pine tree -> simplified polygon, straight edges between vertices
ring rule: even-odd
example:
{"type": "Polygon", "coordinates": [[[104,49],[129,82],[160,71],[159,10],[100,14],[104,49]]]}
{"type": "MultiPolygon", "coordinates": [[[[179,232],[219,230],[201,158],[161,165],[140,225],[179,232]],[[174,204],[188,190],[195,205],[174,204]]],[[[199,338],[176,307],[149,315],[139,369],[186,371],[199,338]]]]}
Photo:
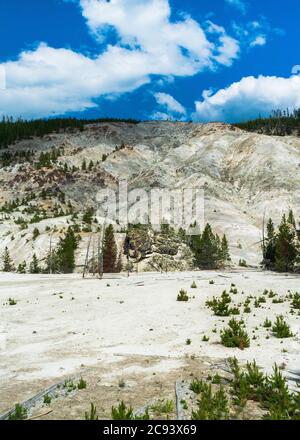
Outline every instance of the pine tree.
{"type": "Polygon", "coordinates": [[[47,256],[47,271],[49,271],[51,265],[51,271],[61,273],[72,273],[75,268],[75,252],[78,247],[80,237],[75,235],[73,227],[69,227],[64,237],[59,239],[60,240],[56,249],[52,254],[47,256]]]}
{"type": "Polygon", "coordinates": [[[32,274],[39,274],[41,271],[36,254],[34,254],[31,262],[29,268],[29,272],[32,274]]]}
{"type": "Polygon", "coordinates": [[[229,247],[227,238],[225,234],[224,234],[222,239],[221,246],[221,255],[222,259],[224,262],[229,261],[231,260],[229,251],[229,247]]]}
{"type": "Polygon", "coordinates": [[[217,268],[221,266],[228,261],[230,261],[229,247],[227,239],[225,235],[223,236],[222,241],[218,235],[219,234],[214,235],[211,226],[207,224],[202,234],[198,235],[193,235],[189,238],[188,243],[190,247],[194,254],[195,264],[198,268],[205,269],[213,269],[217,268]]]}
{"type": "Polygon", "coordinates": [[[112,225],[110,225],[106,228],[105,233],[104,240],[103,263],[104,273],[114,273],[116,272],[117,262],[117,247],[116,242],[114,236],[114,229],[112,225]]]}
{"type": "Polygon", "coordinates": [[[295,228],[296,228],[296,223],[293,211],[291,210],[290,209],[288,217],[287,222],[295,228]]]}
{"type": "Polygon", "coordinates": [[[267,235],[264,252],[264,258],[269,266],[275,263],[276,251],[276,237],[274,224],[271,218],[270,218],[267,224],[267,235]]]}
{"type": "Polygon", "coordinates": [[[121,251],[118,256],[118,257],[115,270],[116,273],[121,273],[123,268],[122,261],[122,256],[121,251]]]}
{"type": "Polygon", "coordinates": [[[58,246],[57,255],[58,271],[64,273],[72,273],[75,268],[75,252],[78,247],[78,239],[75,235],[73,230],[70,226],[64,238],[59,240],[61,241],[58,246]]]}
{"type": "Polygon", "coordinates": [[[87,224],[90,225],[92,224],[94,212],[92,209],[90,209],[86,212],[85,212],[82,218],[82,221],[87,224]]]}
{"type": "Polygon", "coordinates": [[[12,259],[11,259],[9,251],[7,247],[6,247],[2,258],[3,262],[3,272],[13,272],[15,269],[12,259]]]}
{"type": "Polygon", "coordinates": [[[208,223],[204,230],[202,235],[198,239],[195,237],[197,243],[198,240],[198,246],[195,250],[195,257],[196,265],[200,268],[212,269],[216,267],[217,263],[219,260],[219,249],[217,244],[217,240],[212,231],[211,227],[208,223]]]}
{"type": "Polygon", "coordinates": [[[27,265],[25,261],[24,262],[19,264],[18,267],[17,272],[20,274],[26,274],[26,269],[27,265]]]}
{"type": "Polygon", "coordinates": [[[276,239],[275,258],[275,264],[276,270],[281,271],[285,271],[287,272],[293,270],[296,261],[298,256],[298,251],[296,241],[296,231],[293,225],[287,221],[286,217],[284,214],[283,216],[276,239]]]}

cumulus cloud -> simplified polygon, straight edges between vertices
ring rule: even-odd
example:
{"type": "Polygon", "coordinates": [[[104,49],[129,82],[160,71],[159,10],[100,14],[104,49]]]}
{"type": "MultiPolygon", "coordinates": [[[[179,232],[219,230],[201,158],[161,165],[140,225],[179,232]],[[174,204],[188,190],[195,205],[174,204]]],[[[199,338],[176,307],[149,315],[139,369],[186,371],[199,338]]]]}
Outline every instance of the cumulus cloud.
{"type": "Polygon", "coordinates": [[[160,106],[166,110],[168,115],[186,115],[186,109],[172,96],[168,94],[159,92],[154,95],[157,102],[159,106],[160,106]]]}
{"type": "Polygon", "coordinates": [[[196,107],[196,111],[193,115],[193,119],[199,121],[216,121],[221,120],[227,122],[236,122],[258,117],[258,115],[268,116],[272,110],[277,109],[290,108],[288,109],[300,108],[300,76],[296,75],[286,78],[273,76],[245,77],[240,81],[232,84],[228,88],[222,89],[214,93],[210,90],[203,91],[203,100],[195,103],[196,107]]]}
{"type": "Polygon", "coordinates": [[[176,76],[190,76],[207,69],[214,69],[218,66],[230,66],[238,56],[239,50],[238,41],[228,35],[223,28],[214,31],[214,38],[189,16],[184,16],[178,21],[171,20],[171,11],[169,0],[100,0],[80,0],[81,9],[90,30],[99,42],[99,55],[92,58],[68,49],[53,49],[43,42],[34,50],[21,53],[16,61],[0,64],[0,68],[5,69],[7,81],[7,90],[1,91],[0,114],[21,115],[27,117],[47,116],[53,114],[61,114],[71,111],[81,111],[95,106],[95,98],[132,91],[145,84],[149,83],[154,75],[160,78],[168,78],[176,76]],[[107,29],[113,29],[117,36],[117,43],[113,45],[106,41],[107,29]]]}

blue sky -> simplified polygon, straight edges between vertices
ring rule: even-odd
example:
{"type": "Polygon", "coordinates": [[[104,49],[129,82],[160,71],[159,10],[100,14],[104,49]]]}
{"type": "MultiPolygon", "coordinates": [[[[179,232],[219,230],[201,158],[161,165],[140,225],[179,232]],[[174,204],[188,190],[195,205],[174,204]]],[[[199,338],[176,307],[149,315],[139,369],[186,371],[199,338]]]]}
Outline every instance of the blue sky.
{"type": "Polygon", "coordinates": [[[141,119],[163,119],[209,121],[222,120],[228,122],[243,120],[270,113],[271,109],[300,107],[300,67],[292,72],[293,66],[300,65],[299,43],[300,39],[300,0],[185,0],[42,0],[0,0],[0,114],[32,118],[62,115],[74,115],[80,117],[131,117],[141,119]]]}

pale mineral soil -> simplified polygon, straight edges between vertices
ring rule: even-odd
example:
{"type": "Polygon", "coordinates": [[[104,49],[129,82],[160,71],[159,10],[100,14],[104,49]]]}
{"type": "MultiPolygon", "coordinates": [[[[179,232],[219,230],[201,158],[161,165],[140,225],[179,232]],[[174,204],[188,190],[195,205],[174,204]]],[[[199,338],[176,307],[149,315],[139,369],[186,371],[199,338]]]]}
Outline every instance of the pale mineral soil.
{"type": "MultiPolygon", "coordinates": [[[[280,297],[300,289],[300,276],[248,270],[208,271],[161,274],[155,273],[137,274],[127,278],[124,274],[102,280],[92,279],[83,280],[78,274],[61,276],[0,274],[0,412],[2,413],[46,388],[70,377],[78,378],[82,375],[87,382],[87,389],[51,403],[51,413],[43,418],[82,418],[92,401],[96,404],[102,417],[109,417],[110,407],[122,398],[137,408],[159,398],[173,398],[175,380],[188,378],[206,369],[212,362],[235,356],[242,361],[254,360],[269,373],[274,363],[284,366],[286,372],[300,369],[300,337],[299,316],[290,314],[290,306],[288,300],[282,304],[273,304],[271,298],[257,310],[251,303],[252,314],[242,315],[251,339],[251,347],[243,351],[220,346],[220,330],[226,327],[230,318],[217,318],[205,305],[206,300],[219,295],[234,282],[239,293],[232,296],[234,304],[243,303],[248,295],[261,296],[265,289],[273,289],[280,297]],[[276,338],[261,325],[267,317],[273,321],[278,314],[284,315],[295,337],[282,340],[276,338]],[[188,303],[176,302],[177,294],[181,288],[187,290],[190,298],[188,303]],[[8,305],[8,298],[16,300],[17,304],[13,306],[8,305]],[[202,342],[203,335],[210,337],[209,342],[202,342]],[[190,289],[193,281],[197,284],[197,289],[190,289]],[[186,345],[186,339],[191,339],[191,345],[186,345]],[[215,284],[208,284],[213,279],[215,284]]],[[[37,408],[36,413],[47,413],[47,408],[37,408]]]]}

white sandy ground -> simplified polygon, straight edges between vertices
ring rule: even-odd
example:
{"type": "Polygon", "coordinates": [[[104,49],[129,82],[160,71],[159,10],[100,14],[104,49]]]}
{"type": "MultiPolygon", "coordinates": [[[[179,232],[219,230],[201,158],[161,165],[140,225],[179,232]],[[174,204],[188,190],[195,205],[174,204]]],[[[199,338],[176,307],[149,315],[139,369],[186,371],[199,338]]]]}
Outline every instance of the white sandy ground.
{"type": "Polygon", "coordinates": [[[285,296],[288,290],[300,291],[300,276],[245,270],[224,272],[199,272],[163,274],[153,273],[133,275],[128,279],[125,275],[103,280],[91,279],[84,280],[77,274],[60,276],[0,274],[0,409],[8,408],[14,403],[6,393],[15,385],[24,388],[24,397],[28,398],[31,385],[36,382],[54,384],[67,375],[75,375],[82,367],[111,366],[110,373],[106,373],[106,379],[114,375],[114,369],[120,358],[136,356],[161,356],[165,359],[156,366],[160,371],[169,372],[183,365],[187,356],[203,356],[211,358],[227,358],[234,355],[243,360],[256,360],[259,365],[270,371],[274,363],[285,364],[287,369],[300,369],[300,337],[299,316],[290,314],[289,303],[273,305],[270,299],[258,310],[251,304],[252,314],[243,316],[249,335],[256,334],[257,340],[251,340],[251,347],[243,351],[225,348],[219,344],[220,338],[219,331],[226,326],[229,318],[217,318],[205,305],[206,299],[221,295],[224,289],[230,290],[231,283],[236,284],[240,294],[232,296],[235,304],[245,301],[247,295],[260,296],[265,289],[272,289],[281,296],[285,296]],[[279,340],[272,336],[266,340],[268,331],[260,326],[267,316],[272,322],[278,314],[284,314],[294,334],[294,338],[279,340]],[[191,297],[188,303],[177,302],[176,297],[181,288],[186,289],[191,297]],[[17,305],[11,307],[7,303],[9,296],[17,301],[17,305]],[[204,335],[210,336],[210,342],[201,342],[204,335]],[[194,280],[197,284],[197,289],[189,288],[194,280]],[[187,338],[192,339],[192,345],[186,345],[187,338]],[[215,280],[215,285],[209,285],[209,280],[215,280]],[[216,325],[218,333],[211,332],[216,325]]]}

